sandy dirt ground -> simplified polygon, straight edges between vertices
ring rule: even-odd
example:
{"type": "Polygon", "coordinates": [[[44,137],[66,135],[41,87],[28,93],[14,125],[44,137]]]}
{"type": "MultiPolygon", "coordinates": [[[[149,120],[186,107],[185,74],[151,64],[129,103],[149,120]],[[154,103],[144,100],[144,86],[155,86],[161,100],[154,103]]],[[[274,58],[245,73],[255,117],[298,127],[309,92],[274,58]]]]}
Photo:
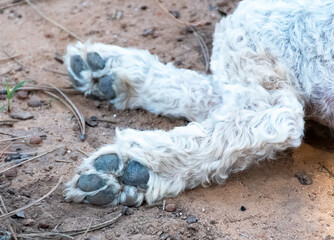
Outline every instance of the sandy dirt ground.
{"type": "MultiPolygon", "coordinates": [[[[154,205],[128,209],[114,224],[75,237],[75,239],[253,239],[334,239],[334,164],[333,139],[326,128],[319,127],[307,133],[306,142],[298,149],[285,152],[275,161],[265,162],[230,177],[224,185],[187,191],[175,198],[165,199],[165,204],[175,204],[175,212],[164,211],[162,201],[154,205]],[[299,172],[303,172],[314,181],[309,185],[302,185],[294,175],[299,172]]],[[[10,224],[19,237],[32,232],[40,233],[57,232],[88,228],[111,219],[125,209],[121,206],[103,208],[85,204],[65,203],[63,196],[64,183],[71,178],[84,155],[78,149],[88,153],[103,145],[112,142],[116,127],[142,129],[168,129],[187,124],[185,120],[172,120],[140,110],[119,111],[107,102],[92,101],[81,95],[68,95],[86,119],[94,116],[103,120],[94,127],[87,126],[87,139],[82,143],[77,121],[69,109],[60,102],[43,93],[30,91],[27,99],[19,99],[16,95],[12,100],[11,113],[27,112],[33,115],[33,119],[15,122],[12,127],[0,124],[0,171],[20,160],[9,161],[19,153],[35,155],[59,147],[56,151],[0,175],[0,193],[9,212],[18,209],[42,197],[63,177],[61,185],[47,198],[9,219],[0,218],[0,240],[7,239],[4,231],[9,231],[10,224]],[[38,144],[30,144],[30,136],[42,136],[43,141],[38,144]],[[8,142],[5,133],[26,138],[8,142]],[[34,100],[38,107],[31,107],[34,100]]],[[[69,29],[85,41],[100,42],[147,49],[158,56],[162,62],[174,61],[175,66],[203,71],[205,64],[201,49],[194,35],[182,24],[172,18],[153,0],[72,0],[34,0],[34,4],[48,17],[69,29]]],[[[16,1],[0,0],[0,87],[4,90],[6,81],[12,86],[21,81],[29,79],[29,85],[50,83],[60,87],[70,87],[67,76],[47,71],[50,69],[66,73],[65,67],[54,60],[55,53],[64,55],[67,44],[77,41],[67,33],[47,21],[34,11],[31,6],[16,1]],[[7,58],[16,55],[15,61],[7,58]],[[3,8],[15,2],[13,7],[3,8]]],[[[229,13],[236,6],[235,2],[219,0],[207,1],[163,0],[163,6],[184,22],[194,24],[210,49],[214,27],[224,13],[229,13]]],[[[4,109],[0,114],[0,121],[12,120],[4,109]]],[[[6,100],[0,100],[0,106],[6,104],[6,100]]]]}

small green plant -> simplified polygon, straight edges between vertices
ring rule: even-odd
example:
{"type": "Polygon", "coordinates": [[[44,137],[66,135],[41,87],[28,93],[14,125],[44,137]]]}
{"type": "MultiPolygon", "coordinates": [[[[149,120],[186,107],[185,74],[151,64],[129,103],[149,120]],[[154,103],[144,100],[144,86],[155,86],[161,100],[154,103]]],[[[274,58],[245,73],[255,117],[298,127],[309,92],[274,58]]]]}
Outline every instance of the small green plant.
{"type": "Polygon", "coordinates": [[[14,94],[19,88],[23,86],[23,84],[27,81],[23,81],[19,83],[11,90],[10,91],[9,87],[8,83],[6,83],[7,93],[7,105],[5,105],[0,108],[0,112],[1,111],[7,106],[8,112],[10,112],[10,104],[12,97],[13,99],[14,94]]]}

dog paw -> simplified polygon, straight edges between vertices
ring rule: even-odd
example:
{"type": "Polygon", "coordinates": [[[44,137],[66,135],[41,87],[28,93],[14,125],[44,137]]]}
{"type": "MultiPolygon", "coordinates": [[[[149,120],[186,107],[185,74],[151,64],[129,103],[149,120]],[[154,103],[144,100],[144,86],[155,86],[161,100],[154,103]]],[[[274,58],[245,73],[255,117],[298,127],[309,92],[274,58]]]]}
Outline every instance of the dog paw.
{"type": "Polygon", "coordinates": [[[76,46],[70,46],[67,53],[64,58],[70,77],[70,79],[74,87],[83,92],[89,97],[98,100],[113,100],[116,96],[113,86],[116,76],[112,69],[111,63],[112,57],[107,55],[106,52],[99,53],[93,50],[96,49],[89,49],[89,47],[85,48],[85,45],[80,45],[76,46]]]}
{"type": "Polygon", "coordinates": [[[67,183],[66,194],[66,199],[76,202],[87,202],[96,205],[113,205],[122,204],[128,206],[138,206],[142,204],[150,177],[150,173],[147,167],[135,160],[131,159],[124,161],[116,154],[97,154],[90,158],[86,159],[80,168],[78,173],[71,181],[67,183]]]}

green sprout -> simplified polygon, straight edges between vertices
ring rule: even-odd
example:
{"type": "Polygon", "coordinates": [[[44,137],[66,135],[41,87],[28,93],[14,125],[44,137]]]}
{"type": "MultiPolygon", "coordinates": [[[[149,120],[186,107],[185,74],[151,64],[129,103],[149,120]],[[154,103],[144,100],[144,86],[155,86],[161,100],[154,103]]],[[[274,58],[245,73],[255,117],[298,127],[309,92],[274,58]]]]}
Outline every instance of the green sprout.
{"type": "Polygon", "coordinates": [[[19,83],[11,90],[10,91],[9,87],[8,83],[6,83],[7,93],[7,105],[5,105],[0,108],[0,112],[1,111],[7,106],[8,112],[10,112],[10,104],[12,97],[13,99],[14,94],[19,88],[23,86],[23,84],[27,81],[23,81],[19,83]]]}

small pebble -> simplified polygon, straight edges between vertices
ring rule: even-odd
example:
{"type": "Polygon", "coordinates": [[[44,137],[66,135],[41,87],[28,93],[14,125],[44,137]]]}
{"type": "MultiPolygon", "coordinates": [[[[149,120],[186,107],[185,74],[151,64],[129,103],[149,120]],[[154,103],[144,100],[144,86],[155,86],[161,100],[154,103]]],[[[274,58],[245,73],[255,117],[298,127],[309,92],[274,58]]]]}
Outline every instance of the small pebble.
{"type": "Polygon", "coordinates": [[[297,172],[295,175],[295,176],[299,181],[301,184],[306,185],[311,185],[313,182],[312,178],[305,173],[306,172],[300,171],[302,172],[297,172]]]}
{"type": "Polygon", "coordinates": [[[166,211],[169,212],[174,212],[176,209],[176,205],[174,204],[167,204],[165,208],[166,211]]]}
{"type": "Polygon", "coordinates": [[[4,172],[5,177],[9,179],[12,178],[16,177],[18,173],[17,168],[13,168],[11,169],[10,169],[4,172]]]}
{"type": "Polygon", "coordinates": [[[186,220],[187,223],[189,224],[196,223],[197,222],[197,218],[196,217],[191,215],[192,216],[188,216],[186,220]]]}
{"type": "Polygon", "coordinates": [[[246,211],[247,209],[243,206],[241,206],[240,210],[242,211],[246,211]]]}
{"type": "Polygon", "coordinates": [[[31,143],[29,144],[40,144],[42,142],[42,138],[41,137],[36,135],[36,136],[31,137],[29,142],[31,143]]]}
{"type": "Polygon", "coordinates": [[[38,227],[39,228],[45,229],[49,228],[49,224],[48,224],[44,222],[39,222],[38,227]]]}
{"type": "Polygon", "coordinates": [[[23,90],[19,90],[21,91],[18,91],[16,95],[18,99],[19,99],[23,100],[28,98],[28,91],[23,90]]]}
{"type": "Polygon", "coordinates": [[[42,106],[42,103],[40,99],[36,97],[34,97],[30,99],[27,104],[29,105],[27,106],[34,108],[42,106]]]}
{"type": "Polygon", "coordinates": [[[125,215],[132,215],[134,212],[133,208],[127,208],[125,211],[125,215]]]}
{"type": "Polygon", "coordinates": [[[160,240],[164,240],[168,239],[170,235],[168,233],[162,232],[159,237],[160,240]]]}
{"type": "Polygon", "coordinates": [[[12,119],[25,120],[31,119],[35,117],[30,113],[28,112],[20,112],[18,113],[13,113],[9,115],[12,119]]]}
{"type": "Polygon", "coordinates": [[[179,11],[175,11],[177,10],[173,11],[169,11],[174,17],[178,19],[180,16],[180,15],[179,11]]]}
{"type": "Polygon", "coordinates": [[[32,226],[35,222],[35,220],[31,219],[27,219],[22,222],[23,226],[32,226]]]}
{"type": "Polygon", "coordinates": [[[155,31],[155,29],[153,28],[149,28],[151,29],[145,29],[143,33],[142,32],[142,36],[146,37],[150,35],[153,36],[155,31]]]}
{"type": "Polygon", "coordinates": [[[14,215],[18,218],[20,218],[25,219],[25,215],[24,211],[21,211],[16,214],[14,215]]]}

